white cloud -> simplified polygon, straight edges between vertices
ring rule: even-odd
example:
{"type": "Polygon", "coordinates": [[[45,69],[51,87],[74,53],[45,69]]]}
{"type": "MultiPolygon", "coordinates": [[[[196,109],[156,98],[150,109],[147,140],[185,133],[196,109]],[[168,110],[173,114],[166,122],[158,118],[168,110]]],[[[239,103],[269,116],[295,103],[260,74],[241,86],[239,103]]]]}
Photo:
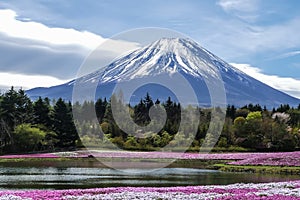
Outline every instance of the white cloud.
{"type": "Polygon", "coordinates": [[[279,59],[291,57],[295,56],[300,55],[300,51],[290,51],[292,52],[288,52],[280,55],[281,56],[276,57],[276,59],[279,59]]]}
{"type": "MultiPolygon", "coordinates": [[[[52,45],[67,45],[72,46],[77,45],[88,49],[93,50],[106,41],[111,39],[101,37],[100,35],[95,34],[88,31],[79,31],[74,29],[53,27],[49,27],[41,23],[30,21],[25,20],[20,21],[17,17],[18,16],[15,11],[11,10],[0,10],[0,17],[1,21],[0,26],[0,33],[4,34],[10,37],[21,39],[25,40],[25,39],[29,40],[33,42],[44,42],[48,43],[52,45]]],[[[110,41],[111,46],[106,51],[121,52],[127,48],[128,44],[132,49],[132,45],[139,45],[135,43],[118,40],[114,41],[110,41]]]]}
{"type": "Polygon", "coordinates": [[[65,83],[70,80],[61,80],[51,76],[44,76],[28,75],[20,74],[4,73],[0,73],[0,84],[1,88],[8,88],[12,86],[17,87],[21,87],[24,89],[28,89],[33,88],[38,86],[41,87],[48,87],[65,83]]]}
{"type": "Polygon", "coordinates": [[[121,53],[128,49],[131,49],[139,46],[139,44],[125,41],[108,39],[87,31],[80,31],[73,29],[53,27],[49,27],[39,22],[27,21],[31,19],[21,20],[17,17],[16,11],[11,10],[0,10],[0,50],[1,54],[0,65],[0,84],[3,89],[12,86],[21,86],[24,88],[41,87],[55,85],[63,83],[67,80],[75,78],[76,73],[84,60],[92,51],[100,45],[104,47],[96,50],[100,51],[93,67],[101,66],[101,60],[110,61],[121,53]]]}
{"type": "Polygon", "coordinates": [[[249,22],[255,22],[259,17],[260,16],[258,12],[257,12],[259,9],[259,0],[219,0],[217,3],[224,11],[230,15],[232,15],[244,21],[249,22]]]}
{"type": "Polygon", "coordinates": [[[258,25],[251,25],[247,24],[242,21],[233,19],[229,20],[219,19],[210,19],[208,24],[211,28],[215,27],[215,31],[210,33],[201,38],[199,38],[205,46],[218,55],[232,62],[241,58],[243,59],[260,54],[260,56],[266,55],[269,53],[281,52],[299,48],[300,42],[299,31],[300,33],[300,16],[281,23],[266,26],[258,25]]]}
{"type": "Polygon", "coordinates": [[[257,10],[258,8],[258,0],[219,0],[221,1],[217,2],[217,5],[221,6],[226,12],[236,11],[245,12],[253,12],[257,10]]]}
{"type": "Polygon", "coordinates": [[[13,10],[0,10],[0,17],[1,21],[0,26],[0,32],[12,37],[33,40],[44,42],[57,45],[78,45],[89,49],[93,49],[97,47],[101,43],[105,39],[100,36],[87,31],[78,31],[73,29],[59,28],[52,28],[48,27],[43,24],[37,22],[29,21],[21,21],[16,19],[17,15],[13,10]]]}
{"type": "Polygon", "coordinates": [[[295,97],[300,98],[300,80],[288,77],[281,77],[274,75],[268,75],[263,73],[261,69],[254,67],[253,67],[248,64],[244,64],[230,63],[231,65],[247,74],[252,77],[274,88],[284,92],[290,95],[295,97]]]}

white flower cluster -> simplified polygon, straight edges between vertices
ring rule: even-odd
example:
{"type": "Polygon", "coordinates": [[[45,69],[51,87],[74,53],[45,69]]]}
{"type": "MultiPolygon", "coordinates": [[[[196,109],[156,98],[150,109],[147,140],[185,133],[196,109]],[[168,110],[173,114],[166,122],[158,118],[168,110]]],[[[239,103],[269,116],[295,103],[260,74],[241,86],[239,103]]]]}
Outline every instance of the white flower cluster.
{"type": "Polygon", "coordinates": [[[282,188],[279,190],[276,188],[267,190],[264,191],[254,192],[255,195],[260,196],[272,196],[276,195],[289,196],[300,197],[300,192],[299,188],[294,189],[282,188]]]}
{"type": "Polygon", "coordinates": [[[164,200],[187,200],[187,199],[191,200],[208,199],[212,199],[219,198],[224,196],[228,196],[230,194],[207,193],[195,194],[197,193],[187,194],[179,192],[169,192],[165,193],[153,192],[121,192],[119,193],[100,194],[94,195],[90,195],[74,196],[70,195],[63,198],[66,200],[118,200],[151,200],[155,199],[164,200]]]}
{"type": "Polygon", "coordinates": [[[0,198],[0,200],[33,200],[30,198],[25,198],[18,196],[10,194],[5,194],[7,195],[2,195],[0,198]]]}
{"type": "Polygon", "coordinates": [[[52,153],[55,155],[61,157],[75,157],[79,154],[76,152],[54,152],[56,153],[52,153]]]}

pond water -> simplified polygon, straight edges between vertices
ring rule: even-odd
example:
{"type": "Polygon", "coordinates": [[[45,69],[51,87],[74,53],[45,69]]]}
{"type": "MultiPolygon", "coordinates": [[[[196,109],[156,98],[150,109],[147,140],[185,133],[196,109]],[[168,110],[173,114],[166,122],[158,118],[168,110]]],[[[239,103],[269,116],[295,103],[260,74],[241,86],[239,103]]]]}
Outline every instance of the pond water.
{"type": "Polygon", "coordinates": [[[123,186],[173,186],[196,185],[221,184],[227,184],[243,182],[245,183],[252,182],[256,183],[261,182],[266,182],[283,181],[296,179],[300,178],[296,176],[264,175],[260,174],[238,173],[221,172],[216,170],[197,169],[189,168],[162,168],[162,169],[150,172],[144,169],[129,169],[125,171],[121,171],[107,168],[73,167],[62,168],[64,167],[27,167],[25,166],[17,167],[0,166],[0,189],[59,189],[82,188],[108,187],[123,186]]]}

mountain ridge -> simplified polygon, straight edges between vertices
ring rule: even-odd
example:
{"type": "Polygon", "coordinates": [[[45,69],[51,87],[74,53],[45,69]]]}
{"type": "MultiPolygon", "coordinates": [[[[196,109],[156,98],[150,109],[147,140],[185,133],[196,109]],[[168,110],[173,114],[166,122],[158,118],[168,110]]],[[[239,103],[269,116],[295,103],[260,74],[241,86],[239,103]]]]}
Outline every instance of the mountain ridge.
{"type": "MultiPolygon", "coordinates": [[[[71,100],[74,83],[86,83],[94,81],[99,81],[99,88],[101,88],[101,92],[97,91],[96,97],[109,97],[115,84],[133,80],[154,77],[161,75],[171,76],[175,73],[179,73],[183,75],[193,87],[196,93],[198,98],[202,99],[201,104],[210,104],[208,97],[210,95],[205,83],[204,79],[208,77],[218,77],[218,73],[222,77],[227,97],[227,103],[238,106],[242,106],[249,103],[265,105],[269,107],[274,107],[283,104],[289,104],[295,106],[299,104],[300,100],[275,89],[255,79],[229,64],[213,54],[190,39],[182,38],[162,38],[142,48],[136,50],[122,57],[117,59],[111,63],[103,70],[99,70],[64,84],[47,88],[36,88],[26,91],[31,98],[37,98],[38,96],[54,98],[61,97],[67,100],[71,100]]],[[[156,95],[154,93],[155,98],[161,98],[165,99],[162,94],[156,95]]],[[[147,91],[142,91],[138,96],[145,95],[147,91]]]]}

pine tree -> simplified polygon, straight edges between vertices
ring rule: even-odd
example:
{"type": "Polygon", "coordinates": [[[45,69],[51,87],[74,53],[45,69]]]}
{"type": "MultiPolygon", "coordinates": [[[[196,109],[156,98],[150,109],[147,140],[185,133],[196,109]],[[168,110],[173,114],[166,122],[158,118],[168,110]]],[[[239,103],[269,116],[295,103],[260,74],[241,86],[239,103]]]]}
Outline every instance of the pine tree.
{"type": "Polygon", "coordinates": [[[143,101],[145,105],[146,110],[145,111],[144,115],[145,119],[145,122],[146,124],[150,122],[151,120],[149,115],[149,111],[150,109],[154,104],[151,97],[148,92],[147,93],[143,101]]]}
{"type": "Polygon", "coordinates": [[[228,105],[226,111],[226,117],[228,117],[232,119],[233,120],[234,120],[236,113],[236,109],[234,105],[228,105]]]}
{"type": "Polygon", "coordinates": [[[59,98],[54,107],[53,116],[53,130],[56,132],[57,136],[58,141],[59,139],[58,146],[60,147],[64,147],[75,146],[75,142],[78,138],[78,136],[75,125],[74,125],[72,117],[71,107],[70,103],[66,104],[61,98],[59,98]]]}
{"type": "Polygon", "coordinates": [[[103,121],[103,120],[105,113],[108,101],[107,103],[107,101],[105,97],[103,101],[101,98],[99,98],[96,103],[95,106],[96,113],[99,123],[102,123],[103,121]]]}
{"type": "Polygon", "coordinates": [[[143,99],[141,99],[139,103],[140,104],[137,104],[134,108],[134,120],[136,124],[141,125],[141,126],[146,124],[147,120],[146,113],[147,115],[147,108],[145,104],[143,99]]]}
{"type": "Polygon", "coordinates": [[[36,124],[41,124],[45,126],[45,127],[49,127],[51,126],[50,111],[50,106],[49,99],[44,99],[44,100],[40,97],[35,101],[33,105],[33,122],[36,124]]]}
{"type": "Polygon", "coordinates": [[[147,91],[147,93],[143,101],[148,112],[149,110],[151,107],[151,106],[155,105],[154,104],[151,97],[147,91]]]}
{"type": "Polygon", "coordinates": [[[155,102],[156,105],[160,104],[160,100],[158,98],[155,102]]]}

